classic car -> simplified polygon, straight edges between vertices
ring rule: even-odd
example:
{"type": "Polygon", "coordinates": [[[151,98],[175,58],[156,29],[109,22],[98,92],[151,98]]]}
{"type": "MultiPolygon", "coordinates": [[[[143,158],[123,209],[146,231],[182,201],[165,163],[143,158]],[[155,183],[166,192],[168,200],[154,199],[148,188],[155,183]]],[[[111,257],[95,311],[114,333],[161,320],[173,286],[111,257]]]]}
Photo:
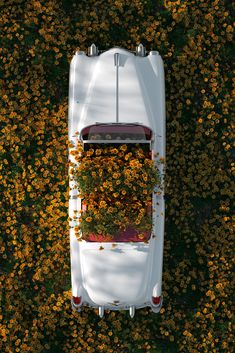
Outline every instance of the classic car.
{"type": "MultiPolygon", "coordinates": [[[[87,53],[78,50],[71,61],[69,83],[69,139],[70,143],[69,154],[70,169],[77,163],[71,151],[73,147],[79,141],[85,149],[95,146],[111,145],[116,146],[121,144],[142,146],[154,162],[165,159],[165,93],[163,60],[157,51],[147,52],[141,43],[134,52],[117,47],[101,52],[93,43],[87,53]]],[[[87,208],[86,201],[81,199],[74,177],[69,174],[69,211],[72,295],[71,302],[74,309],[79,311],[83,306],[96,307],[101,318],[106,310],[128,310],[132,318],[137,308],[150,307],[154,313],[159,312],[163,302],[162,289],[162,280],[165,206],[164,197],[164,164],[158,164],[161,181],[161,187],[156,187],[152,195],[152,206],[148,211],[152,220],[152,231],[145,231],[143,239],[138,238],[135,228],[130,226],[125,231],[114,234],[112,239],[108,240],[101,234],[98,238],[92,235],[78,240],[75,233],[79,213],[87,208]]]]}

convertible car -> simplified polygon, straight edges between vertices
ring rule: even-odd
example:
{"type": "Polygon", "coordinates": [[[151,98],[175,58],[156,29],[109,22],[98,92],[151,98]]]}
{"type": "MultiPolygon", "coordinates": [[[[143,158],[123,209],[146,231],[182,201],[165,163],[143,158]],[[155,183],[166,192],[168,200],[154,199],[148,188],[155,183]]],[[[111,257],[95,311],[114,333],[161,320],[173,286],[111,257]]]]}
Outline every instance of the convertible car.
{"type": "MultiPolygon", "coordinates": [[[[85,150],[94,145],[112,145],[116,146],[121,144],[142,146],[155,163],[165,158],[165,93],[163,60],[157,51],[147,52],[141,43],[134,52],[117,47],[101,52],[93,43],[87,53],[80,51],[76,52],[71,62],[69,82],[69,185],[69,212],[70,234],[71,268],[72,296],[71,301],[73,309],[80,311],[82,306],[88,306],[98,309],[99,316],[103,317],[105,310],[128,310],[132,318],[135,313],[135,309],[150,307],[155,314],[159,312],[163,302],[162,289],[162,278],[165,206],[164,201],[164,187],[155,187],[152,196],[152,206],[148,209],[152,222],[152,230],[145,231],[142,239],[138,238],[135,228],[131,226],[124,231],[116,233],[110,241],[100,235],[98,238],[91,234],[87,237],[78,239],[75,234],[75,229],[78,224],[79,214],[86,209],[87,205],[81,198],[75,181],[70,171],[77,162],[72,150],[79,141],[85,150]]],[[[158,166],[162,185],[164,186],[164,164],[158,166]]]]}

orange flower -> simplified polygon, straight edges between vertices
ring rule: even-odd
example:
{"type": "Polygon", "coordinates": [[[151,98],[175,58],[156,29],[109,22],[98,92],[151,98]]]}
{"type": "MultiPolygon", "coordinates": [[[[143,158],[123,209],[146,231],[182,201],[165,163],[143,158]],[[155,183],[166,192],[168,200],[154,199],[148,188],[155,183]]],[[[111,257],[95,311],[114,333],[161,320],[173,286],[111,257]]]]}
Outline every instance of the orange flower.
{"type": "Polygon", "coordinates": [[[99,206],[102,208],[106,208],[107,204],[105,201],[100,201],[99,206]]]}
{"type": "Polygon", "coordinates": [[[115,172],[113,175],[113,178],[116,179],[120,176],[120,174],[115,172]]]}
{"type": "Polygon", "coordinates": [[[120,150],[125,152],[127,149],[127,145],[125,144],[120,146],[120,150]]]}

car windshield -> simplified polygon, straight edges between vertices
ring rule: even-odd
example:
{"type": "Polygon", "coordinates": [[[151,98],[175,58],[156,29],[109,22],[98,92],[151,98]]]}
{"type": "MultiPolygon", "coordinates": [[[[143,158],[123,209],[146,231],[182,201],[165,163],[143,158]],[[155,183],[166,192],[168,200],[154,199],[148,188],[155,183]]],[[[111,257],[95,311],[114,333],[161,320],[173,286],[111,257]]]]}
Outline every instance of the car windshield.
{"type": "Polygon", "coordinates": [[[148,128],[140,125],[132,124],[126,124],[122,125],[118,124],[96,124],[98,125],[93,125],[83,129],[81,134],[83,141],[102,140],[108,141],[115,140],[122,140],[129,141],[127,140],[147,141],[151,140],[152,134],[151,130],[148,128]]]}
{"type": "MultiPolygon", "coordinates": [[[[145,154],[145,158],[151,159],[150,140],[151,142],[152,133],[150,129],[139,125],[105,125],[94,125],[83,129],[81,136],[84,143],[84,148],[87,152],[91,148],[95,151],[96,149],[100,149],[102,143],[102,149],[106,146],[115,147],[122,144],[126,144],[127,148],[131,150],[134,147],[141,147],[145,154]]],[[[119,231],[110,238],[101,234],[98,235],[90,234],[82,238],[89,242],[145,242],[149,240],[151,236],[151,231],[142,229],[140,237],[140,231],[137,231],[134,226],[130,224],[126,228],[126,230],[119,231]]],[[[146,216],[152,220],[152,205],[147,207],[146,208],[146,216]]],[[[82,211],[86,212],[88,206],[84,198],[82,201],[82,211]]]]}

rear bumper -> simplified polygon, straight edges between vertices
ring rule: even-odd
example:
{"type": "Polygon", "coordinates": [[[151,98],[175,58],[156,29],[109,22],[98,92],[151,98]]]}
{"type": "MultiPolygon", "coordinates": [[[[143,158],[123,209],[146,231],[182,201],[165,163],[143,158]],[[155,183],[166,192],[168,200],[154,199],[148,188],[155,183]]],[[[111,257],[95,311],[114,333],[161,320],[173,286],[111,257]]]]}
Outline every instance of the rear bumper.
{"type": "MultiPolygon", "coordinates": [[[[153,309],[151,310],[155,313],[158,313],[160,310],[162,306],[163,302],[163,297],[161,297],[161,300],[159,305],[153,305],[153,303],[151,301],[145,302],[141,304],[135,305],[127,304],[129,305],[112,305],[106,304],[108,305],[102,305],[103,310],[110,310],[114,311],[127,310],[129,311],[132,306],[136,308],[134,309],[139,309],[149,307],[153,309]]],[[[80,311],[80,310],[83,306],[85,307],[89,307],[94,309],[98,309],[101,307],[98,305],[90,302],[84,301],[79,305],[74,304],[72,299],[71,301],[72,307],[76,310],[80,311]]]]}

